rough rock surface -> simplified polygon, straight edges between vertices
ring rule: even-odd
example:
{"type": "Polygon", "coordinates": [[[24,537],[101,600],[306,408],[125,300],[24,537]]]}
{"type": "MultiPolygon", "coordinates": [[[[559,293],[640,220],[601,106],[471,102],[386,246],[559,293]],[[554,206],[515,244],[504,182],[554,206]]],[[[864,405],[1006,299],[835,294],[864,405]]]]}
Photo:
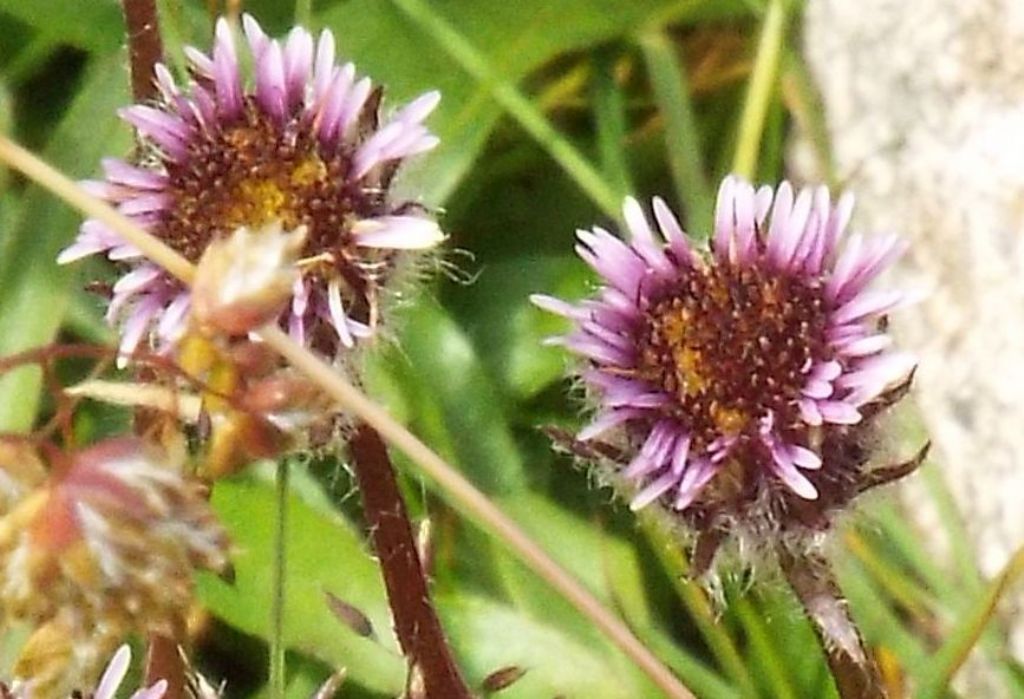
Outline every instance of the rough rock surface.
{"type": "MultiPolygon", "coordinates": [[[[855,226],[861,230],[899,230],[911,238],[914,245],[898,271],[901,280],[928,292],[918,309],[893,318],[901,343],[918,351],[921,361],[915,392],[935,448],[933,454],[966,517],[982,571],[993,576],[1024,541],[1024,237],[1024,2],[1013,0],[812,0],[807,7],[804,28],[805,53],[822,95],[839,177],[859,196],[855,226]]],[[[1016,618],[1013,640],[1017,657],[1024,657],[1024,599],[1018,595],[1007,618],[1016,618]]],[[[805,168],[806,176],[821,175],[805,168]]]]}

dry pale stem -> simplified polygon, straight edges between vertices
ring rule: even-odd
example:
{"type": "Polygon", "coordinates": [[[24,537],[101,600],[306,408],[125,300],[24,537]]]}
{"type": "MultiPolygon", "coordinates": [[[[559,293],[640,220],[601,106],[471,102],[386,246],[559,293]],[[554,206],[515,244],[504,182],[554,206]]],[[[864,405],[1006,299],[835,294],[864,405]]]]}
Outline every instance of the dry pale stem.
{"type": "MultiPolygon", "coordinates": [[[[564,570],[514,522],[457,471],[399,423],[383,408],[365,396],[334,369],[274,326],[266,326],[259,333],[264,342],[278,352],[296,368],[316,383],[343,408],[374,428],[382,437],[401,450],[469,516],[502,541],[529,567],[589,619],[672,699],[692,699],[693,695],[632,633],[622,621],[610,612],[578,582],[564,570]]],[[[35,156],[7,139],[0,137],[0,159],[29,177],[84,213],[102,222],[174,276],[188,283],[194,275],[194,268],[186,259],[101,201],[88,194],[63,175],[35,156]]]]}

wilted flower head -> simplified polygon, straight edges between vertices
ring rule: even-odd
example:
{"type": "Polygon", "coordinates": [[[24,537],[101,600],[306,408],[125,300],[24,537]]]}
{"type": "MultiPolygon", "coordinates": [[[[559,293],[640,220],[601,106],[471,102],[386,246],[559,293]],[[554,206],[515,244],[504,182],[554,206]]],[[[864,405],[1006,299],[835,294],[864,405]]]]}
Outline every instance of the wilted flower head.
{"type": "MultiPolygon", "coordinates": [[[[132,631],[173,635],[182,624],[192,599],[192,572],[201,568],[224,573],[228,566],[226,538],[198,484],[185,479],[180,461],[161,448],[133,437],[106,440],[80,451],[65,453],[50,445],[43,452],[51,470],[45,479],[0,519],[0,612],[4,623],[23,621],[61,631],[52,635],[75,647],[92,647],[96,638],[114,639],[132,631]]],[[[39,641],[31,653],[35,657],[52,643],[39,641]]]]}
{"type": "MultiPolygon", "coordinates": [[[[379,124],[381,90],[357,75],[353,65],[336,66],[334,36],[326,30],[317,38],[297,27],[282,41],[270,39],[251,16],[243,16],[243,28],[254,71],[251,84],[244,79],[231,29],[224,19],[218,20],[212,55],[187,48],[192,80],[184,88],[177,85],[165,65],[157,65],[155,78],[161,97],[157,103],[130,106],[119,113],[150,145],[149,154],[138,167],[115,159],[104,160],[105,181],[86,183],[91,191],[195,263],[211,243],[242,227],[257,230],[275,222],[288,232],[305,225],[307,234],[290,303],[281,320],[296,339],[331,356],[375,330],[379,286],[394,272],[400,251],[429,248],[444,238],[435,221],[414,204],[391,201],[389,185],[402,160],[436,146],[437,139],[421,124],[440,100],[437,92],[426,93],[379,124]]],[[[114,287],[107,319],[124,318],[121,348],[127,354],[153,331],[161,345],[174,344],[183,332],[191,300],[188,290],[98,221],[87,220],[76,241],[59,258],[63,263],[101,252],[127,270],[114,287]]]]}
{"type": "Polygon", "coordinates": [[[657,235],[636,200],[627,200],[623,212],[631,238],[627,243],[599,228],[578,233],[577,253],[602,276],[604,284],[593,297],[575,305],[546,296],[533,297],[536,305],[574,320],[576,331],[558,341],[587,361],[582,380],[598,396],[599,414],[577,437],[581,444],[610,431],[625,443],[622,475],[638,487],[631,504],[635,510],[658,500],[703,529],[743,520],[755,526],[789,517],[815,528],[826,526],[825,514],[862,490],[863,432],[868,417],[896,396],[886,391],[908,380],[915,363],[909,355],[888,350],[891,342],[884,330],[886,314],[906,299],[899,291],[867,291],[868,284],[906,249],[892,234],[867,240],[856,234],[841,243],[853,206],[849,195],[832,204],[824,186],[795,193],[788,183],[756,190],[748,183],[729,176],[719,191],[713,240],[708,254],[694,249],[663,200],[653,199],[657,235]]]}

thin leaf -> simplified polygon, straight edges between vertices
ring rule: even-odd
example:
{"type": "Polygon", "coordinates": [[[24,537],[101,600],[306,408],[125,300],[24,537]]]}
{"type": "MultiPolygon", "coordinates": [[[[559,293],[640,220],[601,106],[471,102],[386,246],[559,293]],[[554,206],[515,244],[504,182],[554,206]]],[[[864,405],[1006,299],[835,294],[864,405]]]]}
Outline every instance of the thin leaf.
{"type": "Polygon", "coordinates": [[[782,61],[781,98],[804,136],[808,138],[817,159],[818,171],[831,189],[839,186],[825,115],[825,111],[813,79],[800,52],[786,45],[782,61]]]}
{"type": "Polygon", "coordinates": [[[558,132],[538,109],[512,83],[508,81],[472,43],[431,6],[420,0],[391,0],[426,34],[440,45],[471,76],[487,89],[493,99],[497,102],[527,131],[576,182],[607,215],[618,218],[621,203],[615,192],[594,168],[571,143],[558,132]]]}
{"type": "Polygon", "coordinates": [[[839,560],[837,572],[842,590],[847,596],[854,617],[869,644],[886,648],[898,658],[903,668],[909,671],[923,667],[928,655],[920,639],[910,632],[889,606],[887,598],[877,590],[870,578],[854,559],[839,560]]]}
{"type": "Polygon", "coordinates": [[[697,127],[686,74],[677,54],[677,48],[666,33],[659,31],[649,31],[638,37],[658,107],[665,121],[665,139],[667,158],[672,173],[678,199],[685,207],[689,234],[700,239],[710,235],[714,204],[714,195],[707,181],[702,155],[702,139],[697,127]]]}
{"type": "Polygon", "coordinates": [[[980,594],[983,587],[982,576],[978,568],[975,556],[976,547],[967,531],[962,513],[956,503],[940,469],[925,468],[921,471],[925,486],[938,511],[939,519],[945,529],[946,537],[953,555],[953,560],[959,572],[959,581],[962,588],[970,596],[980,594]]]}
{"type": "Polygon", "coordinates": [[[921,673],[919,698],[930,699],[941,697],[948,689],[950,683],[980,638],[986,627],[994,617],[998,603],[1024,571],[1024,548],[1020,548],[1012,557],[997,577],[989,583],[984,592],[955,624],[952,632],[921,673]]]}
{"type": "MultiPolygon", "coordinates": [[[[4,238],[0,252],[0,287],[5,291],[0,297],[0,356],[49,342],[54,338],[61,324],[68,300],[73,274],[55,263],[56,254],[74,237],[78,219],[66,206],[56,204],[49,193],[33,186],[25,195],[21,216],[12,236],[4,238]]],[[[80,90],[44,151],[48,158],[72,176],[80,177],[96,170],[101,155],[126,150],[129,144],[128,131],[115,119],[115,109],[125,102],[127,85],[119,57],[111,55],[93,60],[87,70],[80,90]]],[[[33,368],[17,370],[0,379],[0,430],[24,430],[33,423],[39,403],[39,373],[33,368]]]]}
{"type": "MultiPolygon", "coordinates": [[[[285,542],[288,576],[285,590],[284,641],[289,648],[303,652],[336,668],[347,667],[351,680],[375,691],[395,695],[402,691],[405,665],[391,636],[375,639],[363,637],[334,617],[324,595],[329,592],[358,609],[378,629],[390,629],[390,616],[379,572],[356,531],[342,516],[311,505],[293,491],[288,499],[289,521],[285,542]]],[[[272,479],[254,475],[217,482],[211,499],[216,512],[227,528],[238,551],[234,559],[236,575],[233,585],[209,575],[199,577],[199,599],[215,614],[244,632],[270,639],[271,582],[276,499],[272,479]]],[[[294,472],[292,480],[303,480],[301,471],[294,472]]]]}
{"type": "Polygon", "coordinates": [[[769,0],[768,8],[763,21],[761,35],[753,71],[751,75],[740,123],[737,144],[733,162],[733,172],[750,180],[756,173],[758,157],[761,148],[764,125],[769,106],[777,87],[779,62],[786,29],[786,0],[769,0]]]}
{"type": "Polygon", "coordinates": [[[846,547],[860,562],[863,567],[889,596],[920,622],[932,617],[931,608],[936,604],[933,595],[906,575],[902,571],[873,549],[861,535],[851,530],[842,538],[846,547]]]}
{"type": "Polygon", "coordinates": [[[607,47],[597,50],[593,60],[593,75],[591,91],[598,149],[604,177],[616,191],[620,200],[635,191],[626,152],[626,140],[628,128],[625,109],[625,96],[616,79],[616,68],[620,56],[619,51],[607,47]]]}
{"type": "Polygon", "coordinates": [[[903,558],[927,584],[929,588],[946,601],[962,598],[962,593],[936,562],[935,557],[928,554],[922,544],[920,533],[900,515],[892,504],[887,502],[875,503],[870,516],[881,528],[886,542],[894,546],[903,558]]]}
{"type": "Polygon", "coordinates": [[[429,300],[423,300],[404,311],[403,352],[394,359],[415,368],[417,386],[415,398],[420,416],[429,418],[433,415],[441,420],[433,429],[443,429],[455,459],[478,486],[491,495],[520,491],[525,485],[523,465],[503,414],[501,400],[490,378],[483,369],[472,345],[458,326],[442,308],[429,300]]]}
{"type": "Polygon", "coordinates": [[[787,665],[780,654],[774,635],[767,625],[761,611],[757,609],[749,595],[744,595],[732,600],[731,605],[746,634],[750,645],[748,662],[752,663],[755,669],[755,674],[771,689],[771,696],[781,699],[797,699],[798,695],[787,665]]]}

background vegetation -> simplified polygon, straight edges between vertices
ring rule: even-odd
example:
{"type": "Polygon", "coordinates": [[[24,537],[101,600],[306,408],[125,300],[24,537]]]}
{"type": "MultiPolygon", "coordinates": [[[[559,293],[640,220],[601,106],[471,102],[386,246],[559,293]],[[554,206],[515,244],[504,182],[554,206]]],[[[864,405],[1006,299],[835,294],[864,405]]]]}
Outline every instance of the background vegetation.
{"type": "MultiPolygon", "coordinates": [[[[443,104],[430,122],[443,144],[405,177],[405,187],[440,209],[451,238],[444,273],[404,301],[397,343],[369,357],[368,390],[453,462],[607,604],[702,698],[835,696],[821,652],[793,597],[768,569],[725,577],[720,606],[685,577],[685,562],[673,542],[636,519],[567,459],[554,453],[538,425],[579,423],[562,353],[539,345],[560,323],[528,305],[529,292],[581,297],[593,280],[572,251],[573,230],[614,218],[621,196],[662,194],[682,213],[693,236],[707,235],[717,180],[736,167],[769,184],[785,176],[784,147],[795,130],[811,141],[822,173],[830,170],[822,120],[799,51],[800,5],[737,0],[358,0],[291,3],[253,0],[243,3],[272,33],[285,33],[297,15],[314,29],[331,27],[342,54],[387,87],[392,105],[433,87],[443,91],[443,104]]],[[[1011,696],[1024,696],[1024,678],[990,612],[1016,567],[996,581],[983,581],[937,467],[928,463],[920,476],[943,513],[942,528],[918,532],[890,494],[874,498],[834,536],[834,558],[844,591],[897,696],[943,696],[967,652],[974,647],[1011,696]]],[[[453,510],[409,469],[402,469],[406,494],[416,519],[430,523],[435,594],[443,621],[465,673],[476,687],[498,669],[515,666],[527,672],[500,697],[585,697],[589,699],[657,696],[656,690],[585,621],[494,541],[453,510]]],[[[342,463],[325,458],[295,463],[289,529],[286,627],[290,696],[308,696],[332,668],[348,668],[344,697],[384,697],[401,693],[405,668],[392,635],[382,581],[367,548],[351,477],[342,463]],[[362,612],[373,630],[345,622],[327,606],[326,592],[362,612]]],[[[100,156],[128,153],[132,138],[114,111],[129,101],[122,19],[114,0],[0,0],[0,128],[76,177],[96,176],[100,156]]],[[[110,340],[97,299],[81,289],[80,275],[108,274],[97,261],[76,270],[56,268],[54,257],[76,232],[77,214],[17,178],[0,172],[0,354],[60,339],[110,340]]],[[[216,487],[214,503],[240,549],[235,585],[204,577],[199,594],[209,614],[196,624],[199,665],[232,696],[259,696],[265,689],[274,494],[267,469],[256,468],[216,487]]],[[[169,61],[179,62],[181,44],[208,45],[214,1],[170,0],[160,3],[169,61]]],[[[0,429],[26,429],[43,410],[37,375],[25,372],[0,380],[0,429]]],[[[83,436],[118,430],[118,417],[95,408],[79,416],[83,436]]],[[[912,418],[905,418],[893,442],[922,440],[912,418]]]]}

